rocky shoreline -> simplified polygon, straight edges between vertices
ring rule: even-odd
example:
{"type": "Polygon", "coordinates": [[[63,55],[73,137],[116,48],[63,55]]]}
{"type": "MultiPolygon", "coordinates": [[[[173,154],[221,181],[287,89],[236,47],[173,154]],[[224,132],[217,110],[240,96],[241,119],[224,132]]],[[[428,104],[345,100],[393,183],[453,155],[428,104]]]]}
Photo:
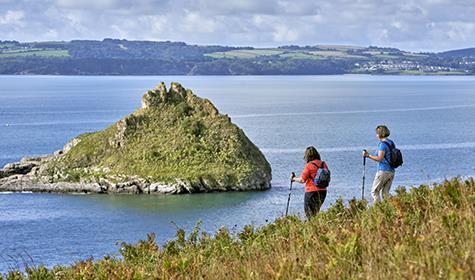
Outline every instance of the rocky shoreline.
{"type": "Polygon", "coordinates": [[[7,164],[3,169],[0,169],[0,192],[37,192],[60,193],[103,194],[181,194],[211,192],[228,191],[249,191],[266,190],[270,188],[270,177],[263,172],[261,175],[254,178],[250,178],[237,185],[233,184],[225,178],[222,180],[208,180],[203,178],[199,178],[194,181],[178,179],[173,183],[155,182],[136,176],[128,177],[118,182],[114,182],[105,178],[101,178],[95,182],[74,182],[60,181],[63,179],[62,174],[58,173],[51,176],[46,176],[42,175],[47,163],[64,156],[69,150],[79,143],[79,139],[75,139],[65,145],[64,149],[57,151],[51,155],[40,157],[24,157],[20,162],[7,164]]]}

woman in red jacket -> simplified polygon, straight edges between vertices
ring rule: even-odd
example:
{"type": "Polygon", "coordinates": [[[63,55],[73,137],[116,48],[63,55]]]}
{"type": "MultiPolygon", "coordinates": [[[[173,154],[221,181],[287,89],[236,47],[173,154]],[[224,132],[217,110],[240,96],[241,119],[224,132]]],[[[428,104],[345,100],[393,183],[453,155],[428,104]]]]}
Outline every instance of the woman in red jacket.
{"type": "Polygon", "coordinates": [[[291,181],[301,183],[305,183],[305,189],[304,208],[307,218],[314,216],[318,213],[326,197],[327,192],[326,187],[319,187],[314,184],[314,179],[317,174],[319,168],[323,168],[328,169],[327,164],[321,160],[320,154],[318,152],[315,147],[311,146],[306,149],[304,156],[304,159],[307,163],[300,177],[296,177],[292,172],[291,181]]]}

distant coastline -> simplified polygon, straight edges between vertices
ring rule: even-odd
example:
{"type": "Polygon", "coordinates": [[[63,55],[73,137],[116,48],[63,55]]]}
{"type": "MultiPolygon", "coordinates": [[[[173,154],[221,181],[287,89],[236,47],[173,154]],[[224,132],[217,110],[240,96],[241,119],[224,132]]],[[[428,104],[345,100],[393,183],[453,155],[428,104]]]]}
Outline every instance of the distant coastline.
{"type": "Polygon", "coordinates": [[[282,46],[271,48],[190,45],[182,42],[173,42],[133,41],[114,39],[105,39],[101,41],[83,40],[48,42],[34,42],[0,41],[0,75],[116,75],[120,76],[135,75],[237,75],[330,75],[353,74],[393,75],[475,75],[475,48],[449,51],[438,53],[402,51],[396,48],[371,46],[367,47],[338,45],[282,46]]]}
{"type": "Polygon", "coordinates": [[[233,76],[237,77],[254,76],[318,76],[381,76],[379,77],[388,76],[417,76],[424,77],[422,76],[431,77],[429,76],[436,77],[434,76],[445,77],[453,76],[462,77],[470,77],[475,76],[475,74],[461,73],[456,72],[454,73],[408,73],[403,72],[399,73],[349,73],[327,74],[241,74],[237,75],[221,74],[208,74],[197,75],[175,74],[106,74],[108,73],[102,74],[39,74],[31,73],[9,74],[0,74],[0,76],[19,76],[17,77],[26,76],[52,76],[50,77],[59,76],[72,77],[76,76],[79,77],[83,76],[84,77],[88,76],[91,77],[95,76],[99,77],[103,76],[104,77],[110,76],[110,77],[143,76],[172,76],[193,76],[197,77],[202,76],[206,76],[210,77],[215,76],[217,77],[222,76],[233,76]]]}

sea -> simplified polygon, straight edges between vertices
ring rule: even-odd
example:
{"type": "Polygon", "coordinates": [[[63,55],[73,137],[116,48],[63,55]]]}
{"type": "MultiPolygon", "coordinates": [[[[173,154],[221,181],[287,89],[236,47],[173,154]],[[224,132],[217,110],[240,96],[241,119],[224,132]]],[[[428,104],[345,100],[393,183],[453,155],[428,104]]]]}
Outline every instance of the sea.
{"type": "MultiPolygon", "coordinates": [[[[366,176],[365,198],[371,202],[370,190],[376,169],[375,162],[368,162],[363,170],[362,150],[376,151],[378,143],[373,129],[383,123],[391,129],[391,138],[403,152],[404,164],[397,170],[391,193],[398,186],[415,187],[421,184],[431,184],[455,177],[475,176],[475,77],[337,75],[333,76],[0,76],[0,166],[18,161],[25,156],[47,155],[62,148],[65,143],[79,134],[104,129],[139,108],[141,95],[163,81],[168,85],[175,81],[192,90],[196,95],[211,100],[222,114],[227,114],[262,151],[272,166],[272,187],[269,191],[216,193],[168,196],[130,195],[76,195],[72,194],[0,193],[0,273],[32,266],[69,265],[88,258],[98,259],[107,256],[118,256],[121,242],[133,243],[146,238],[148,233],[155,233],[158,245],[174,238],[178,228],[189,232],[196,226],[211,234],[223,226],[237,234],[245,225],[262,226],[284,216],[289,195],[290,172],[300,173],[304,166],[303,155],[306,147],[314,145],[331,169],[332,179],[323,211],[340,198],[346,203],[353,198],[361,198],[363,172],[366,176]]],[[[294,183],[291,195],[289,213],[303,218],[303,185],[294,183]]]]}

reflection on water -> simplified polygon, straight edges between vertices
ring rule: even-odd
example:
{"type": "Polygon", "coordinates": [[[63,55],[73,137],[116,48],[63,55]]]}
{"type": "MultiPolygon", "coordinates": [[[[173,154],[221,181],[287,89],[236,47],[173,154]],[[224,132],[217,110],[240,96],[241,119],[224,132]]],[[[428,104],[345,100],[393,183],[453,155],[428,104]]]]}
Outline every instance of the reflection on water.
{"type": "Polygon", "coordinates": [[[113,209],[133,208],[135,210],[151,213],[172,214],[181,212],[196,211],[214,211],[218,209],[238,207],[254,196],[256,192],[245,192],[223,193],[214,192],[216,193],[198,194],[168,195],[140,195],[136,196],[126,195],[91,195],[84,198],[95,201],[106,207],[113,209]]]}

